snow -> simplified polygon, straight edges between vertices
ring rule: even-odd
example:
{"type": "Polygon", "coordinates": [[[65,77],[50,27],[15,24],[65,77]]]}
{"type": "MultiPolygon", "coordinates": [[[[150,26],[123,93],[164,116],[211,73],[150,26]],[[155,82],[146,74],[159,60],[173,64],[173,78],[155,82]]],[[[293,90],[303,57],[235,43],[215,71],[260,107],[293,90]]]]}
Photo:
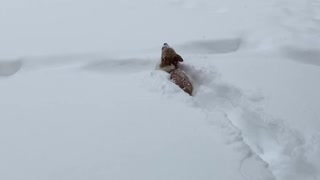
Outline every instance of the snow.
{"type": "Polygon", "coordinates": [[[170,0],[154,1],[140,0],[136,1],[122,0],[117,1],[49,0],[17,0],[0,2],[0,115],[0,178],[9,180],[72,179],[171,179],[272,180],[320,180],[320,120],[320,86],[318,82],[320,75],[320,23],[320,0],[279,0],[263,1],[245,0],[240,2],[233,0],[170,0]],[[194,84],[194,96],[190,97],[168,80],[169,74],[158,69],[163,42],[171,45],[184,59],[182,67],[194,84]]]}
{"type": "MultiPolygon", "coordinates": [[[[1,86],[2,110],[4,119],[1,123],[1,141],[3,145],[1,149],[2,168],[1,178],[9,179],[129,179],[133,177],[139,179],[210,179],[215,176],[224,179],[234,179],[259,178],[262,173],[264,179],[272,179],[271,173],[265,168],[266,164],[255,156],[242,140],[237,135],[237,131],[223,113],[204,113],[196,107],[191,97],[187,97],[168,81],[166,73],[143,66],[144,72],[111,73],[106,67],[104,72],[100,71],[92,72],[97,67],[101,67],[101,62],[90,62],[81,66],[46,69],[28,71],[15,74],[11,79],[3,79],[1,86]],[[172,99],[162,98],[160,85],[167,96],[175,93],[178,99],[172,99]],[[233,130],[220,130],[221,127],[234,129],[233,130]],[[253,167],[259,173],[250,173],[253,167]],[[225,173],[226,168],[235,173],[225,173]],[[226,146],[227,140],[231,144],[226,146]]],[[[112,63],[121,65],[118,70],[125,72],[121,67],[130,68],[132,61],[119,60],[112,63]]],[[[145,63],[135,59],[134,63],[145,63]]],[[[110,64],[113,60],[106,60],[110,64]]]]}

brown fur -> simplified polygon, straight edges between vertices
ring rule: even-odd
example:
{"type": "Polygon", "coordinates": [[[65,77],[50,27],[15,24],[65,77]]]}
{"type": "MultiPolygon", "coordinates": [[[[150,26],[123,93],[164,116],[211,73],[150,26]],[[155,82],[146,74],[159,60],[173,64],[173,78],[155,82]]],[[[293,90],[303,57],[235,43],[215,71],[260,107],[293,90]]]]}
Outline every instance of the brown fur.
{"type": "Polygon", "coordinates": [[[180,69],[175,69],[170,72],[170,79],[183,90],[187,93],[192,96],[193,88],[193,86],[190,81],[188,77],[185,73],[185,72],[180,69]]]}
{"type": "Polygon", "coordinates": [[[177,52],[166,43],[165,43],[162,49],[161,59],[160,68],[161,69],[169,73],[170,73],[170,79],[184,91],[190,95],[192,95],[193,90],[193,86],[190,80],[184,71],[179,68],[179,62],[183,62],[183,58],[180,55],[176,53],[177,52]]]}
{"type": "Polygon", "coordinates": [[[179,62],[183,62],[183,58],[178,54],[176,52],[173,48],[169,47],[168,48],[164,48],[162,49],[161,58],[161,62],[160,66],[161,68],[167,66],[171,65],[171,64],[175,66],[176,70],[178,68],[178,64],[179,62]]]}

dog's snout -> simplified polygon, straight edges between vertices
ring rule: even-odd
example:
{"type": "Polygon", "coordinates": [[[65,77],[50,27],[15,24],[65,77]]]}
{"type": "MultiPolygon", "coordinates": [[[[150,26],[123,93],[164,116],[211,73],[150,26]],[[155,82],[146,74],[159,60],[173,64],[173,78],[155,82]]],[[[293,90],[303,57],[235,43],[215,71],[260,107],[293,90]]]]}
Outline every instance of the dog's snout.
{"type": "Polygon", "coordinates": [[[168,43],[164,43],[162,47],[162,51],[164,48],[168,48],[169,47],[168,43]]]}

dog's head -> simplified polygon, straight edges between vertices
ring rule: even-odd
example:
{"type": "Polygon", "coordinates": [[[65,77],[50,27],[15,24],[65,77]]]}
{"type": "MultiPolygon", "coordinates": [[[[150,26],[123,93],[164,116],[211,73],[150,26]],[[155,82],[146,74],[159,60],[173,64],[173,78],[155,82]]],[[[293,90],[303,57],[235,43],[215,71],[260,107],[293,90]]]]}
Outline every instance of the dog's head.
{"type": "Polygon", "coordinates": [[[164,43],[162,47],[161,60],[160,68],[168,72],[174,69],[178,68],[178,62],[183,62],[183,60],[180,55],[178,55],[172,47],[170,47],[168,43],[164,43]]]}
{"type": "Polygon", "coordinates": [[[162,50],[170,48],[171,47],[167,44],[169,43],[164,43],[162,47],[162,50]]]}

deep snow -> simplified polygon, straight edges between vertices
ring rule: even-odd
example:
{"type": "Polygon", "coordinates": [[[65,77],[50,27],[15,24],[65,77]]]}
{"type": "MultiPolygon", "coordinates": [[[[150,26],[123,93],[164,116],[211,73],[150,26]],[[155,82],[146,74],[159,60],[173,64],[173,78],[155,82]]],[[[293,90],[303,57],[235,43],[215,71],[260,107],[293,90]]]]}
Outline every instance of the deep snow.
{"type": "Polygon", "coordinates": [[[127,0],[111,1],[37,0],[33,1],[15,0],[0,3],[0,110],[2,117],[0,121],[0,179],[176,179],[187,179],[314,180],[320,179],[320,133],[320,94],[320,86],[318,82],[320,75],[320,23],[320,0],[281,0],[261,1],[247,0],[239,2],[232,0],[218,1],[198,0],[131,1],[127,0]],[[187,72],[195,86],[195,94],[191,98],[168,80],[168,74],[156,69],[160,54],[161,47],[164,42],[170,43],[184,59],[183,69],[187,72]]]}

